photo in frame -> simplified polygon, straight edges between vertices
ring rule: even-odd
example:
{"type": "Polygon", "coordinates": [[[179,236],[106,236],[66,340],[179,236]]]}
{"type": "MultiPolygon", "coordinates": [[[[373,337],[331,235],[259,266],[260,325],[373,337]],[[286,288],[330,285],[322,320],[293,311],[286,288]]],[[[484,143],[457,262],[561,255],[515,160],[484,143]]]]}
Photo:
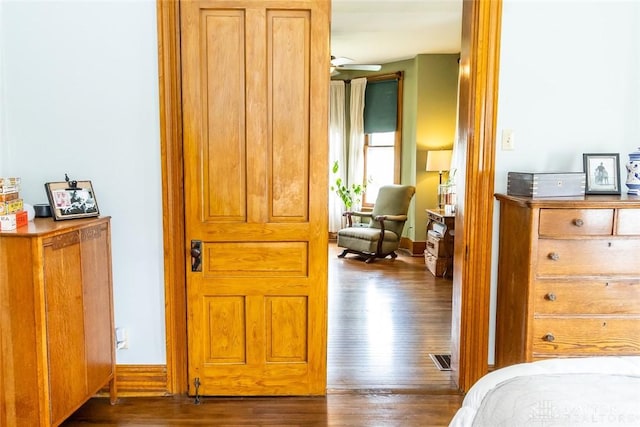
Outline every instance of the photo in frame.
{"type": "Polygon", "coordinates": [[[585,194],[598,194],[602,195],[607,194],[617,195],[621,193],[620,180],[619,153],[583,153],[583,165],[586,178],[585,194]]]}
{"type": "Polygon", "coordinates": [[[91,217],[99,216],[99,210],[94,191],[92,186],[91,181],[68,181],[64,182],[53,182],[45,183],[45,187],[54,220],[62,220],[91,217]]]}

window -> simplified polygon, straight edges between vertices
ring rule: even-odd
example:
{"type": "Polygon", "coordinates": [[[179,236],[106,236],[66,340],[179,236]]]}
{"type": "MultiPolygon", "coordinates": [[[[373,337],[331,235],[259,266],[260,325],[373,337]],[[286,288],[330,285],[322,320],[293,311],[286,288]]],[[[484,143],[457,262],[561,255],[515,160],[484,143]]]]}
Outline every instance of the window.
{"type": "Polygon", "coordinates": [[[365,98],[364,126],[365,130],[364,157],[364,181],[367,185],[363,200],[363,207],[372,207],[375,202],[380,186],[400,182],[400,176],[402,99],[402,73],[368,77],[365,98]]]}
{"type": "Polygon", "coordinates": [[[396,132],[377,133],[365,134],[364,157],[364,174],[367,185],[363,202],[364,206],[373,205],[377,196],[379,186],[396,182],[395,169],[395,148],[396,132]]]}

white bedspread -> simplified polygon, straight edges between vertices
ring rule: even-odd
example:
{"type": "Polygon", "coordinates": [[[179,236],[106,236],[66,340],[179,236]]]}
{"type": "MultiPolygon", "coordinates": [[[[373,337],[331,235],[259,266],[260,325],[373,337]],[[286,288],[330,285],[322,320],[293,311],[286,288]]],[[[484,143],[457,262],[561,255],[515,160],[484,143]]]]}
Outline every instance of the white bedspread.
{"type": "Polygon", "coordinates": [[[518,427],[522,426],[541,427],[584,426],[640,426],[640,357],[601,357],[554,359],[515,365],[494,371],[481,378],[468,392],[460,409],[450,423],[450,427],[518,427]]]}

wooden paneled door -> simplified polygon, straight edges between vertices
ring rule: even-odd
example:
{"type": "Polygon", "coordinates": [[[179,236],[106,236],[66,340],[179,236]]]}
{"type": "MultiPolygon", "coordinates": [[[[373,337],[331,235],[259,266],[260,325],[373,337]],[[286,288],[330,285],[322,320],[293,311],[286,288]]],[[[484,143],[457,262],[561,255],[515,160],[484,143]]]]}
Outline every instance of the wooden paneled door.
{"type": "Polygon", "coordinates": [[[181,30],[185,228],[189,395],[302,395],[325,394],[326,384],[327,283],[327,221],[329,42],[330,0],[262,1],[215,0],[181,2],[181,30]]]}

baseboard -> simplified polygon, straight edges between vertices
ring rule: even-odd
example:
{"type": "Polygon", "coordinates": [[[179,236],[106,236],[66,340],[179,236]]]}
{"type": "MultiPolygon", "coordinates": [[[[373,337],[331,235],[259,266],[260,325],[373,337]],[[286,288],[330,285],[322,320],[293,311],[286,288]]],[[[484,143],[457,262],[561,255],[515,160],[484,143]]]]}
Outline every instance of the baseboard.
{"type": "Polygon", "coordinates": [[[426,248],[426,242],[415,242],[410,239],[406,237],[402,237],[399,246],[399,248],[410,254],[412,256],[418,257],[422,257],[426,248]]]}
{"type": "MultiPolygon", "coordinates": [[[[119,365],[116,365],[116,379],[117,393],[118,397],[166,396],[170,394],[167,390],[167,370],[166,365],[119,365]]],[[[98,396],[108,396],[108,387],[101,390],[98,396]]]]}

